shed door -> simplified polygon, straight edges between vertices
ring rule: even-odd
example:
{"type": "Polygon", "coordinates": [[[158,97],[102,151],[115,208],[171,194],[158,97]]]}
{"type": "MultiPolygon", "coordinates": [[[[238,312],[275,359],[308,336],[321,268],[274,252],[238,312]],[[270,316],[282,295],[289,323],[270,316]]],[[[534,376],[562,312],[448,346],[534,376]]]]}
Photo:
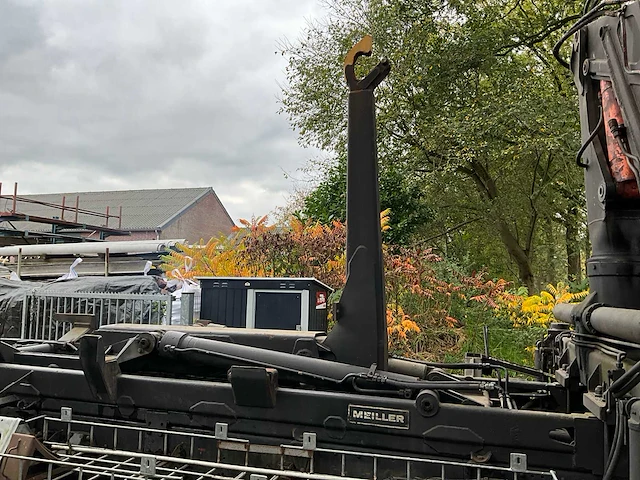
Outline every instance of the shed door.
{"type": "Polygon", "coordinates": [[[276,292],[256,292],[255,297],[255,328],[268,329],[281,329],[294,330],[298,329],[301,324],[301,293],[283,293],[275,291],[276,292]]]}

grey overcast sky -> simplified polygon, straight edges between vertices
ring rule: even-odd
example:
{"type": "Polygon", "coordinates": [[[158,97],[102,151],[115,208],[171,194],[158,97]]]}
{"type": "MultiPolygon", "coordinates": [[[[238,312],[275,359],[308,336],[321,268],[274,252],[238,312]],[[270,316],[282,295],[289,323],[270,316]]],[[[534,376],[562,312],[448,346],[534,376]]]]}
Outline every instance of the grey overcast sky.
{"type": "Polygon", "coordinates": [[[293,174],[318,153],[301,148],[284,115],[279,115],[277,99],[284,77],[285,59],[276,52],[279,39],[297,39],[308,19],[321,17],[324,12],[315,0],[0,0],[0,178],[4,193],[18,181],[20,194],[73,191],[210,186],[216,191],[234,220],[264,214],[283,204],[294,183],[283,172],[293,174]]]}

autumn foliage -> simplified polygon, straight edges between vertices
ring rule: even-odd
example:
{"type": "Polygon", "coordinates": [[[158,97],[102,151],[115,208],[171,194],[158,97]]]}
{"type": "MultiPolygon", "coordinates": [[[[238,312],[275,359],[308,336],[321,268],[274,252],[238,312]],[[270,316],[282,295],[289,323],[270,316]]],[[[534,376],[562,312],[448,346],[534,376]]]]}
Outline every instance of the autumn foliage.
{"type": "Polygon", "coordinates": [[[499,296],[499,303],[496,307],[496,313],[504,313],[509,316],[514,326],[540,326],[547,327],[554,318],[552,313],[554,306],[560,303],[575,303],[584,299],[589,294],[587,290],[576,292],[570,292],[570,286],[560,281],[557,285],[549,284],[539,294],[527,295],[525,291],[517,292],[502,292],[499,296]]]}
{"type": "MultiPolygon", "coordinates": [[[[235,229],[231,236],[212,239],[195,245],[179,245],[178,250],[165,257],[163,267],[169,277],[190,278],[201,276],[271,276],[314,277],[333,288],[336,292],[330,299],[337,300],[346,280],[346,225],[337,221],[327,225],[292,217],[284,228],[268,225],[266,217],[240,221],[241,227],[235,229]]],[[[383,244],[387,308],[387,324],[391,352],[428,358],[433,345],[432,339],[424,335],[424,330],[444,329],[449,331],[447,339],[454,347],[461,334],[462,323],[452,310],[461,303],[488,310],[495,309],[508,284],[503,280],[494,282],[481,273],[466,275],[452,268],[430,249],[419,247],[401,247],[383,244]]],[[[383,211],[381,215],[382,230],[388,229],[390,211],[383,211]]]]}

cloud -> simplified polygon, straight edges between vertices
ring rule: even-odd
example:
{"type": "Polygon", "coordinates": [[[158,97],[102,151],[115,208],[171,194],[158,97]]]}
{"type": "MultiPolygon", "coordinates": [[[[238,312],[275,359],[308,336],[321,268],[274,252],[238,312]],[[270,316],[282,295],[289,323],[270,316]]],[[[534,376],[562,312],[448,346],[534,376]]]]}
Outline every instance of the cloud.
{"type": "Polygon", "coordinates": [[[323,14],[314,0],[223,1],[97,0],[0,0],[0,179],[5,185],[18,180],[20,194],[62,191],[197,186],[213,186],[234,219],[263,214],[282,204],[292,184],[282,172],[294,172],[317,153],[300,148],[285,118],[277,114],[278,83],[284,81],[284,59],[275,53],[279,39],[298,36],[308,18],[323,14]]]}

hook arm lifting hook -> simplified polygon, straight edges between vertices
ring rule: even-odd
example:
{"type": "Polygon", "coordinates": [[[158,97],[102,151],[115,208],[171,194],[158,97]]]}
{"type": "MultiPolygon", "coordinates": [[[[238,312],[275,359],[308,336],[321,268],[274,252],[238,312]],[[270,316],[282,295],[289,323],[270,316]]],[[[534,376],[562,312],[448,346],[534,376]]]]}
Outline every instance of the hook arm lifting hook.
{"type": "Polygon", "coordinates": [[[383,59],[367,76],[362,79],[357,78],[354,70],[356,62],[360,56],[370,56],[372,52],[372,37],[366,34],[357,44],[352,47],[345,58],[344,63],[345,76],[350,87],[350,91],[371,90],[375,89],[386,77],[390,71],[390,64],[387,59],[383,59]]]}

